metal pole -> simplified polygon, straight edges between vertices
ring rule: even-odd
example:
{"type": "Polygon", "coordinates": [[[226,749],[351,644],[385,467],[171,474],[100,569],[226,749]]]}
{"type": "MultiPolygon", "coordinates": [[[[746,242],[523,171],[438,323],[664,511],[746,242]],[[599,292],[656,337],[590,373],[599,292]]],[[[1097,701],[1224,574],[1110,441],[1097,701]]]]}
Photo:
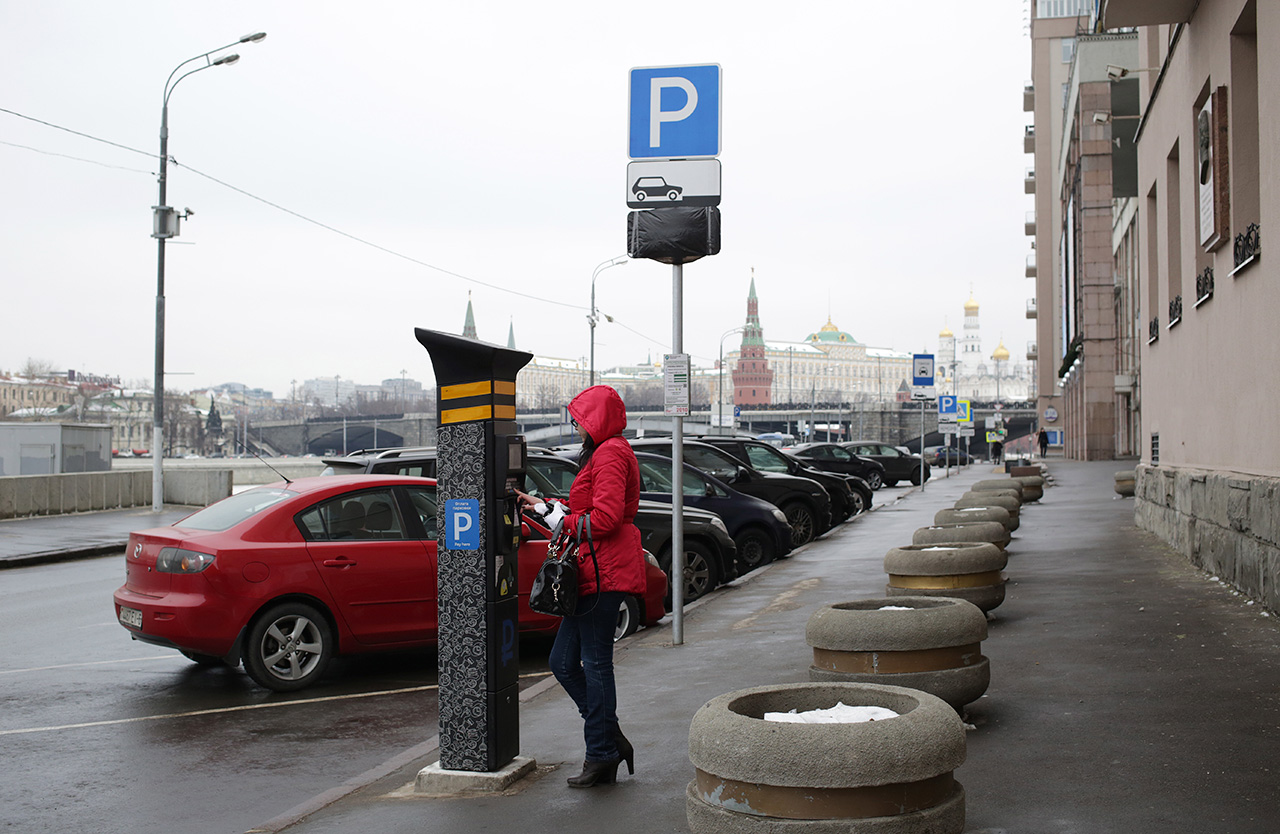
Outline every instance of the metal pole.
{"type": "MultiPolygon", "coordinates": [[[[157,288],[155,304],[155,343],[153,407],[154,411],[152,451],[153,463],[153,511],[158,512],[163,509],[163,402],[165,323],[165,238],[161,235],[158,239],[157,288]]],[[[167,115],[167,94],[162,107],[162,116],[160,134],[160,153],[158,206],[167,206],[167,142],[168,138],[167,115]]]]}
{"type": "Polygon", "coordinates": [[[920,469],[920,486],[922,493],[925,488],[925,463],[924,458],[925,436],[925,400],[920,400],[921,414],[921,422],[922,430],[920,444],[920,456],[921,460],[920,469]]]}
{"type": "Polygon", "coordinates": [[[596,325],[595,284],[595,275],[593,275],[591,286],[591,295],[590,312],[588,316],[590,328],[590,344],[589,387],[595,385],[594,362],[594,333],[596,325]]]}
{"type": "MultiPolygon", "coordinates": [[[[683,417],[675,414],[672,429],[672,561],[673,645],[683,645],[684,618],[683,613],[685,556],[683,530],[683,417]]],[[[673,294],[672,307],[672,348],[674,354],[681,354],[683,350],[682,264],[674,264],[672,275],[673,294]]]]}
{"type": "Polygon", "coordinates": [[[729,334],[725,334],[720,341],[719,354],[718,393],[718,417],[717,426],[722,432],[723,426],[723,339],[729,334]]]}

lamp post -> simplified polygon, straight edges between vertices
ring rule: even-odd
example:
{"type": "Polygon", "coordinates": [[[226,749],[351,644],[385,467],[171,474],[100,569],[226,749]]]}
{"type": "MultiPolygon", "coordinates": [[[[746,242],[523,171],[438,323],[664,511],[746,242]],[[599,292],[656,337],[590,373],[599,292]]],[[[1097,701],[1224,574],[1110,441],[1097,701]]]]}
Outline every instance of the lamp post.
{"type": "Polygon", "coordinates": [[[160,512],[163,507],[163,444],[165,304],[164,288],[166,239],[178,235],[178,215],[173,208],[167,205],[167,182],[168,106],[169,98],[179,82],[191,74],[214,66],[231,65],[240,59],[235,52],[211,61],[211,55],[242,43],[257,43],[265,39],[267,33],[257,32],[189,59],[176,66],[166,81],[163,92],[160,134],[160,153],[158,181],[158,204],[153,207],[153,235],[158,241],[154,384],[154,416],[152,449],[153,465],[153,511],[160,512]],[[178,75],[185,66],[202,59],[207,63],[178,75]]]}
{"type": "Polygon", "coordinates": [[[719,416],[717,421],[719,428],[723,428],[723,368],[724,351],[723,353],[724,340],[730,335],[734,333],[743,333],[746,329],[746,325],[732,328],[724,333],[720,339],[718,374],[718,406],[719,416]]]}
{"type": "Polygon", "coordinates": [[[589,375],[589,386],[593,386],[595,382],[594,363],[594,350],[595,344],[594,333],[598,318],[595,302],[595,281],[599,274],[606,269],[613,266],[624,265],[628,262],[627,256],[617,256],[598,265],[593,272],[591,282],[591,293],[590,310],[587,317],[589,322],[591,335],[589,375]]]}

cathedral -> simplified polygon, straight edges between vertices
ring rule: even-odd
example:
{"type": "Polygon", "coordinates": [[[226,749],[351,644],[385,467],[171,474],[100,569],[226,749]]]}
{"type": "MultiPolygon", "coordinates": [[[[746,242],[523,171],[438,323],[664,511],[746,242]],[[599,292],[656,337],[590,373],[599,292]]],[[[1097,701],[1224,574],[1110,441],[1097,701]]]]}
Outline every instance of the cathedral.
{"type": "Polygon", "coordinates": [[[979,304],[971,294],[969,300],[965,302],[962,334],[958,343],[955,335],[948,326],[940,332],[936,361],[937,389],[940,394],[951,394],[983,402],[1002,401],[1026,401],[1034,398],[1032,365],[1010,362],[1011,356],[1002,339],[989,358],[984,355],[979,322],[979,304]]]}

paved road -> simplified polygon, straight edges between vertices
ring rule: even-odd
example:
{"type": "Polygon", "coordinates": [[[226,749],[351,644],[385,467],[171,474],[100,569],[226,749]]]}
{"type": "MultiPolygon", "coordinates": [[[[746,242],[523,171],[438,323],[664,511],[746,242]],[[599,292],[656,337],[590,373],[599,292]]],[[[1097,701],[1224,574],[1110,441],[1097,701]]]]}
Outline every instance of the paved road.
{"type": "MultiPolygon", "coordinates": [[[[115,621],[110,593],[124,580],[121,555],[7,570],[0,574],[0,630],[5,636],[0,679],[0,830],[19,832],[117,832],[133,834],[243,831],[385,760],[387,751],[412,748],[437,734],[436,667],[433,653],[421,652],[334,661],[324,682],[296,694],[271,694],[253,684],[240,670],[199,668],[174,651],[133,641],[115,621]]],[[[546,677],[546,647],[526,644],[522,663],[527,687],[546,677]]]]}

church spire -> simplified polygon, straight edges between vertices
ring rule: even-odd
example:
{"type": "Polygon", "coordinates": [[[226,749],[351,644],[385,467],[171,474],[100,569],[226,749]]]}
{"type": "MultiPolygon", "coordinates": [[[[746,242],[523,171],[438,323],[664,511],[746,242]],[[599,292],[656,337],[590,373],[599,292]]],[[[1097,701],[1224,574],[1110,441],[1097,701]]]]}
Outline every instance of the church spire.
{"type": "Polygon", "coordinates": [[[507,343],[507,348],[513,350],[517,349],[515,342],[513,318],[509,324],[509,331],[507,343]]]}
{"type": "Polygon", "coordinates": [[[462,337],[474,340],[478,340],[470,292],[468,292],[468,299],[465,319],[462,337]]]}

